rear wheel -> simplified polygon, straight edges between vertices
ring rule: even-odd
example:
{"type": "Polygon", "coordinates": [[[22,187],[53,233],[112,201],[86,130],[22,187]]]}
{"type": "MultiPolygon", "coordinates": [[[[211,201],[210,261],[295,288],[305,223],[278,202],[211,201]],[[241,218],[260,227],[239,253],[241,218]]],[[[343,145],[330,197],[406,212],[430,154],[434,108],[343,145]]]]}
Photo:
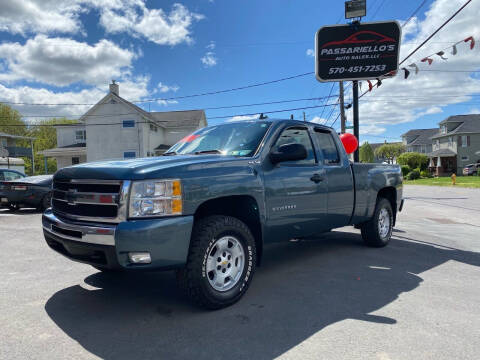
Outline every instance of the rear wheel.
{"type": "Polygon", "coordinates": [[[252,280],[255,269],[256,262],[255,241],[248,227],[242,222],[234,217],[224,216],[212,216],[199,220],[194,227],[186,267],[176,273],[179,285],[191,301],[202,307],[210,309],[218,309],[231,305],[240,299],[246,291],[252,280]]]}
{"type": "Polygon", "coordinates": [[[16,204],[9,204],[8,206],[9,210],[13,212],[18,210],[21,208],[16,204]]]}
{"type": "Polygon", "coordinates": [[[372,219],[366,223],[361,228],[362,237],[366,245],[373,247],[382,247],[387,245],[391,238],[393,227],[393,211],[389,200],[382,198],[378,198],[375,210],[372,219]]]}

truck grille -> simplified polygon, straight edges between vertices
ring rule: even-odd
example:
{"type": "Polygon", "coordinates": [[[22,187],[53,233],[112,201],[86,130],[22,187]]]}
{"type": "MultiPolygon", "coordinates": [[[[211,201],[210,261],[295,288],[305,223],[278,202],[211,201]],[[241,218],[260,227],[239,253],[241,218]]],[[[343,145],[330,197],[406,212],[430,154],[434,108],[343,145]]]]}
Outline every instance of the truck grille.
{"type": "Polygon", "coordinates": [[[127,182],[104,180],[84,180],[73,179],[69,180],[56,180],[53,182],[52,201],[52,210],[56,213],[62,216],[80,220],[100,221],[109,222],[120,222],[123,215],[120,211],[124,206],[128,186],[127,182]]]}

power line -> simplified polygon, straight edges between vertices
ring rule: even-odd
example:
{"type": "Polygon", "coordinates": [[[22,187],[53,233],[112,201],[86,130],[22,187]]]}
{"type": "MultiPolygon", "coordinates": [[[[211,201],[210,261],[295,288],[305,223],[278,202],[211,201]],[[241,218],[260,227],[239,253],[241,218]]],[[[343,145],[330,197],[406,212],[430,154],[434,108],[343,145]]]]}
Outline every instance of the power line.
{"type": "MultiPolygon", "coordinates": [[[[206,96],[219,94],[236,91],[272,84],[303,77],[314,74],[314,72],[308,72],[287,77],[269,81],[251,84],[249,85],[226,89],[181,96],[172,97],[166,98],[158,98],[130,101],[133,103],[144,103],[160,101],[178,100],[183,99],[206,96]]],[[[12,102],[6,102],[0,101],[0,103],[6,104],[17,105],[27,105],[50,106],[76,106],[97,105],[92,103],[52,103],[48,104],[42,103],[12,102]]]]}
{"type": "MultiPolygon", "coordinates": [[[[80,123],[72,124],[11,124],[0,124],[3,126],[11,126],[15,127],[32,126],[32,127],[39,126],[51,126],[55,125],[68,126],[93,126],[116,125],[122,125],[124,122],[120,122],[116,123],[107,123],[85,124],[80,123]]],[[[335,106],[338,104],[332,103],[330,104],[320,105],[294,108],[273,110],[271,111],[263,111],[263,114],[268,114],[277,113],[288,112],[307,109],[324,107],[331,106],[335,106]]],[[[234,114],[217,116],[213,117],[209,117],[209,119],[214,119],[231,118],[237,116],[250,116],[257,115],[261,112],[254,112],[256,113],[234,114]]],[[[140,123],[164,122],[166,121],[152,121],[140,122],[140,121],[136,123],[140,123]]],[[[115,115],[110,116],[118,116],[126,114],[119,114],[115,115]]],[[[97,115],[101,117],[108,115],[97,115]]],[[[2,117],[5,118],[10,118],[8,117],[2,117]]],[[[135,112],[131,114],[136,114],[135,112]]]]}
{"type": "Polygon", "coordinates": [[[424,5],[427,1],[428,0],[423,0],[422,2],[410,16],[401,26],[402,28],[406,26],[417,13],[424,5]]]}
{"type": "Polygon", "coordinates": [[[405,58],[401,61],[399,65],[403,64],[404,62],[414,54],[426,43],[434,36],[445,26],[473,0],[467,0],[453,15],[449,18],[439,27],[417,47],[405,58]]]}

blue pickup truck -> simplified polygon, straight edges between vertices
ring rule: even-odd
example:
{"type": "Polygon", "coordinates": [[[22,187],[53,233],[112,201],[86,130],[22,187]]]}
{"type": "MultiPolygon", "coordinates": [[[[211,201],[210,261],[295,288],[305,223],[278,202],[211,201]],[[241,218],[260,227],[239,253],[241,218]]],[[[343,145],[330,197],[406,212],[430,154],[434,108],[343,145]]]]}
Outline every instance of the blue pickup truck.
{"type": "Polygon", "coordinates": [[[179,285],[194,303],[210,309],[222,308],[238,301],[246,291],[261,260],[265,244],[303,238],[348,225],[361,229],[362,237],[367,246],[382,247],[389,242],[398,211],[402,208],[402,174],[398,165],[363,164],[351,163],[337,134],[330,128],[318,124],[291,120],[267,120],[226,123],[203,128],[181,140],[160,157],[88,163],[61,169],[54,176],[51,208],[44,213],[42,221],[46,242],[54,250],[73,260],[89,264],[102,271],[176,270],[179,285]]]}

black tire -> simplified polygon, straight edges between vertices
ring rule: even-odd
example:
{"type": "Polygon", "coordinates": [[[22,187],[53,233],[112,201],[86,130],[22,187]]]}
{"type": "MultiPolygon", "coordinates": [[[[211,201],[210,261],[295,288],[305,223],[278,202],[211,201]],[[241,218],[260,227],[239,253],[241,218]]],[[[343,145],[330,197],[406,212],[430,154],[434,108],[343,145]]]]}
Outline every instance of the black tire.
{"type": "Polygon", "coordinates": [[[8,207],[10,211],[14,212],[19,210],[21,208],[16,204],[9,204],[8,207]]]}
{"type": "Polygon", "coordinates": [[[390,201],[384,198],[378,198],[372,219],[364,224],[361,228],[361,234],[364,241],[367,246],[374,247],[383,247],[387,245],[390,240],[392,234],[393,226],[393,212],[390,201]],[[380,217],[382,210],[386,210],[388,214],[389,223],[388,228],[388,232],[386,234],[382,235],[380,223],[381,222],[380,217]]]}
{"type": "Polygon", "coordinates": [[[177,272],[177,280],[179,286],[193,303],[207,309],[219,309],[233,304],[239,300],[247,290],[252,280],[256,266],[256,250],[254,238],[249,228],[241,221],[233,217],[216,215],[204,218],[200,220],[194,225],[188,257],[186,266],[177,272]],[[244,256],[244,263],[243,270],[238,280],[233,287],[225,291],[219,291],[212,286],[208,278],[212,272],[207,273],[207,261],[208,255],[215,251],[216,241],[224,236],[231,236],[235,238],[242,247],[244,256]]]}

